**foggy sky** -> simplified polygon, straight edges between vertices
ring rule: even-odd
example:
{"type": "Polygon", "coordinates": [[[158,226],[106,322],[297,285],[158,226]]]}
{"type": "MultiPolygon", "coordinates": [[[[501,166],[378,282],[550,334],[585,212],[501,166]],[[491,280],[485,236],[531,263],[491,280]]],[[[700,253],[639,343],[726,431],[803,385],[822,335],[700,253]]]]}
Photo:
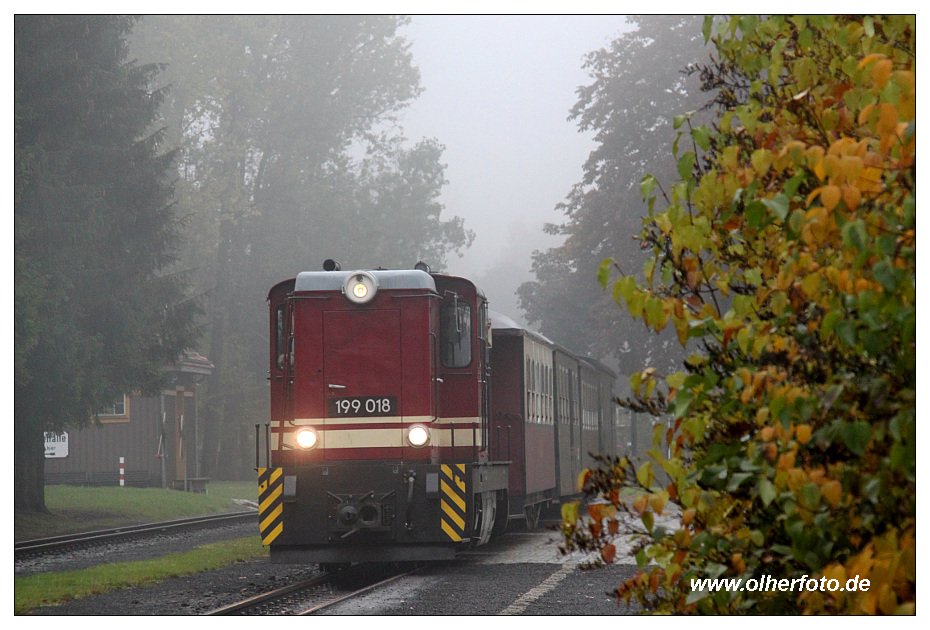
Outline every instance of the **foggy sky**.
{"type": "Polygon", "coordinates": [[[512,272],[504,285],[482,286],[495,309],[516,318],[520,316],[513,293],[517,286],[530,278],[531,251],[559,245],[560,240],[542,233],[544,222],[561,223],[564,216],[554,208],[581,179],[583,163],[594,146],[590,133],[583,136],[567,117],[577,99],[576,88],[591,82],[582,66],[584,55],[605,45],[630,28],[624,16],[535,16],[531,15],[437,16],[413,16],[410,25],[402,32],[412,44],[411,51],[425,91],[402,116],[402,124],[410,141],[432,136],[447,147],[443,155],[448,183],[442,192],[443,219],[460,216],[477,237],[463,258],[450,257],[448,271],[480,282],[492,266],[508,265],[512,272]]]}

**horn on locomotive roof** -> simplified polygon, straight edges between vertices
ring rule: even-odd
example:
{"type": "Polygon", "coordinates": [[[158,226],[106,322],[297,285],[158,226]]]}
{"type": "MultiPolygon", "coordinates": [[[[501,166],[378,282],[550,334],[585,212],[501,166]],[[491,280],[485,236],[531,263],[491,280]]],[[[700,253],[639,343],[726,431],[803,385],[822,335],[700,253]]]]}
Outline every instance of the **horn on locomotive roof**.
{"type": "Polygon", "coordinates": [[[429,266],[426,262],[418,261],[414,267],[414,269],[426,272],[426,273],[430,273],[431,271],[429,266]]]}
{"type": "Polygon", "coordinates": [[[323,269],[326,271],[337,271],[341,270],[341,265],[336,261],[332,259],[326,259],[323,264],[323,269]]]}

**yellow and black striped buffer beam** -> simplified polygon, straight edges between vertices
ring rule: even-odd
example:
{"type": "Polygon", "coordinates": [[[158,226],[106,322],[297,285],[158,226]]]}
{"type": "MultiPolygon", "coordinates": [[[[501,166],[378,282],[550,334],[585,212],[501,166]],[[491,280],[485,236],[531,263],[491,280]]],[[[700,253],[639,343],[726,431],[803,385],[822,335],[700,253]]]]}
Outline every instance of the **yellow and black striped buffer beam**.
{"type": "Polygon", "coordinates": [[[283,469],[279,468],[258,468],[259,492],[259,510],[260,532],[263,544],[267,546],[283,531],[283,484],[284,480],[283,469]]]}
{"type": "Polygon", "coordinates": [[[452,541],[460,542],[465,535],[467,505],[466,498],[465,466],[461,464],[451,465],[441,465],[440,482],[441,512],[441,528],[452,541]]]}

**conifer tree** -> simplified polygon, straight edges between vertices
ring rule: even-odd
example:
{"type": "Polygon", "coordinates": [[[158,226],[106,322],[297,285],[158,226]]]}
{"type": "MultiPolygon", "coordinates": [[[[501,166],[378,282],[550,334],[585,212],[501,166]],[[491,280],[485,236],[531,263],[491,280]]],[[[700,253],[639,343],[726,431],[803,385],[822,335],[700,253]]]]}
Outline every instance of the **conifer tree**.
{"type": "Polygon", "coordinates": [[[174,362],[195,339],[196,304],[186,298],[184,278],[170,272],[182,227],[172,207],[174,154],[160,146],[161,133],[150,129],[163,94],[151,89],[158,65],[138,66],[127,60],[127,37],[136,19],[122,16],[43,16],[17,16],[14,21],[15,119],[15,425],[16,507],[44,510],[44,432],[83,426],[125,393],[157,391],[164,365],[174,362]]]}

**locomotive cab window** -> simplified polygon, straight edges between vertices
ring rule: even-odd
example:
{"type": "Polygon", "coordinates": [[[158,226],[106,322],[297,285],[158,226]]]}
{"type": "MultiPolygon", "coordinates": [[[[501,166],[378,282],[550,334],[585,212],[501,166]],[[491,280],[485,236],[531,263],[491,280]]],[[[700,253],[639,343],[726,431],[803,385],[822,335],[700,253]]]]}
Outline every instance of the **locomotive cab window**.
{"type": "Polygon", "coordinates": [[[455,297],[444,302],[440,311],[440,353],[442,364],[448,368],[461,368],[470,365],[472,358],[471,329],[471,306],[466,302],[455,297]]]}
{"type": "Polygon", "coordinates": [[[289,365],[293,365],[294,356],[293,337],[287,339],[286,312],[286,304],[280,304],[276,309],[275,330],[276,366],[279,371],[284,369],[286,347],[289,347],[290,357],[289,365]]]}

